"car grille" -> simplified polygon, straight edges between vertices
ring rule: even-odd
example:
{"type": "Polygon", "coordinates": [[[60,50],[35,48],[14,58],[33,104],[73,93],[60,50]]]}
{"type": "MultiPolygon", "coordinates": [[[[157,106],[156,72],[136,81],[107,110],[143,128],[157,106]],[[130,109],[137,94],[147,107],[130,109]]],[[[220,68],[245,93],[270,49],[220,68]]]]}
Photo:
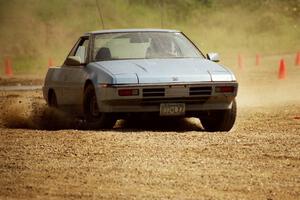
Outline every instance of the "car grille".
{"type": "Polygon", "coordinates": [[[191,87],[189,91],[189,95],[191,96],[195,96],[200,95],[200,96],[211,95],[212,91],[212,87],[206,86],[208,87],[191,87]]]}
{"type": "Polygon", "coordinates": [[[146,88],[144,89],[143,90],[143,97],[161,97],[165,96],[165,89],[163,88],[146,88]]]}
{"type": "Polygon", "coordinates": [[[142,100],[144,105],[157,105],[161,103],[172,103],[172,102],[176,103],[180,102],[190,104],[201,104],[206,102],[209,98],[210,97],[192,97],[174,98],[162,98],[156,97],[158,98],[154,98],[144,99],[142,100]]]}

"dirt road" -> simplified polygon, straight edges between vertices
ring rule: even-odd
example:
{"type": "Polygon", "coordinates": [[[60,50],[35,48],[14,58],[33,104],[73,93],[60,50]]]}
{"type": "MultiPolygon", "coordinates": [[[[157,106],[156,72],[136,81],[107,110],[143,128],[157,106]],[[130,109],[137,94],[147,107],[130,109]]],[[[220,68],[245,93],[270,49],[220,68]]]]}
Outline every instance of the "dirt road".
{"type": "MultiPolygon", "coordinates": [[[[59,199],[63,198],[72,199],[111,199],[115,198],[120,199],[167,199],[172,198],[183,199],[297,199],[300,195],[300,104],[290,102],[289,104],[278,106],[240,107],[236,127],[229,133],[208,133],[202,131],[199,121],[192,119],[182,122],[180,127],[167,127],[153,124],[153,129],[148,127],[135,129],[117,128],[112,130],[98,131],[64,130],[54,131],[4,128],[3,122],[8,119],[3,119],[0,131],[0,199],[59,199]]],[[[9,100],[23,106],[10,109],[10,114],[14,116],[16,121],[23,115],[26,99],[30,102],[34,99],[42,102],[40,92],[2,92],[1,103],[2,110],[9,105],[2,105],[9,100]]]]}

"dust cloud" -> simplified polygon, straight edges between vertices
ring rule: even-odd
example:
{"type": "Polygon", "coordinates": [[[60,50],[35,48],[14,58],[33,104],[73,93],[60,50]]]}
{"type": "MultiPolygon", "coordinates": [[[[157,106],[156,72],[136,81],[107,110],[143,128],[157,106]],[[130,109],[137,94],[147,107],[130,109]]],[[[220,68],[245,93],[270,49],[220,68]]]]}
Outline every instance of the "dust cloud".
{"type": "Polygon", "coordinates": [[[240,84],[239,93],[237,98],[239,107],[265,107],[278,106],[288,104],[298,104],[300,101],[300,90],[297,84],[296,85],[292,85],[286,82],[275,84],[271,84],[265,85],[267,84],[253,83],[245,83],[241,82],[240,84]]]}
{"type": "Polygon", "coordinates": [[[75,128],[79,126],[76,120],[68,115],[56,109],[49,107],[43,103],[25,98],[21,98],[11,99],[4,102],[4,105],[9,105],[2,108],[2,122],[4,127],[11,128],[36,129],[43,130],[54,130],[75,128]]]}
{"type": "MultiPolygon", "coordinates": [[[[79,130],[90,130],[91,128],[86,125],[82,119],[76,118],[64,112],[57,109],[48,107],[46,104],[36,99],[31,99],[27,97],[21,97],[8,94],[9,98],[3,102],[2,109],[2,117],[1,115],[2,126],[9,128],[29,129],[46,130],[78,129],[79,130]]],[[[195,118],[176,119],[161,118],[157,119],[127,120],[121,119],[116,121],[114,129],[140,130],[163,131],[199,131],[203,130],[199,119],[195,118]]]]}

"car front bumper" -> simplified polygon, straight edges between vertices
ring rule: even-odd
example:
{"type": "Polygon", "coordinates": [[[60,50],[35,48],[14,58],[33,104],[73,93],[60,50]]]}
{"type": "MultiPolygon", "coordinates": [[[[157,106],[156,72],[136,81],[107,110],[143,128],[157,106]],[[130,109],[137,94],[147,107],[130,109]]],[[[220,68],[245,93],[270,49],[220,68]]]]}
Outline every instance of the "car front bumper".
{"type": "Polygon", "coordinates": [[[127,113],[152,112],[160,112],[160,103],[184,103],[186,113],[190,112],[212,110],[221,110],[230,109],[233,101],[237,94],[238,86],[238,82],[210,82],[208,83],[196,83],[190,84],[184,83],[176,84],[152,85],[154,84],[148,85],[147,84],[141,85],[119,85],[107,86],[99,85],[97,89],[97,98],[100,112],[127,113]],[[122,89],[138,89],[138,94],[134,96],[119,96],[118,91],[122,89]],[[216,87],[220,86],[229,86],[234,87],[234,91],[225,93],[220,92],[216,92],[216,87]]]}

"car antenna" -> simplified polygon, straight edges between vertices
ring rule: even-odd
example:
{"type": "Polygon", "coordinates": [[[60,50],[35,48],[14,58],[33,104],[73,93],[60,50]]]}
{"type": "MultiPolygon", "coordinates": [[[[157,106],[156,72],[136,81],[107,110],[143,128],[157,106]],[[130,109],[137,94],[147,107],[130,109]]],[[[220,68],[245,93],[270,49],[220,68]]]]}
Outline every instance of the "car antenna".
{"type": "Polygon", "coordinates": [[[163,23],[163,16],[164,4],[164,0],[161,0],[160,3],[160,11],[161,23],[161,27],[162,29],[164,24],[163,23]]]}
{"type": "Polygon", "coordinates": [[[99,4],[98,0],[94,0],[96,1],[96,5],[97,7],[98,13],[100,17],[102,25],[102,29],[105,29],[103,17],[101,7],[99,4]]]}

